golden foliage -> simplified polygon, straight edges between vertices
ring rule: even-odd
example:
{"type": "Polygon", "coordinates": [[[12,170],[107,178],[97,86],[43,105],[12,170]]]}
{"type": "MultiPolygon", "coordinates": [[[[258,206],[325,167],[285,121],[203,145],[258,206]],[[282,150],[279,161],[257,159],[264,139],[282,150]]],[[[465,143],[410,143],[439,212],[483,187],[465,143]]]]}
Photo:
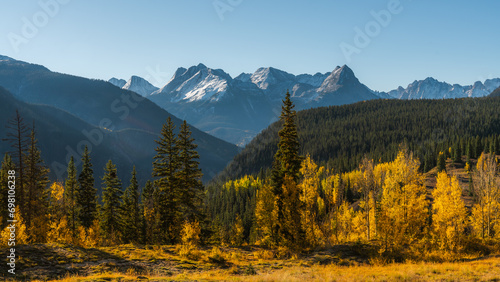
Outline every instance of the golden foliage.
{"type": "Polygon", "coordinates": [[[477,198],[477,202],[472,209],[471,222],[475,235],[484,239],[486,237],[493,237],[496,233],[496,237],[500,238],[500,232],[495,232],[496,230],[500,230],[500,202],[500,180],[498,164],[494,156],[482,153],[477,162],[476,169],[473,174],[474,184],[474,193],[477,198]]]}
{"type": "Polygon", "coordinates": [[[238,214],[237,216],[233,226],[231,230],[231,235],[230,240],[231,244],[236,246],[240,246],[243,244],[244,240],[244,229],[243,222],[240,216],[238,214]]]}
{"type": "Polygon", "coordinates": [[[379,229],[382,234],[386,247],[390,247],[393,249],[402,247],[404,243],[408,243],[418,238],[421,234],[427,220],[428,203],[426,199],[426,190],[423,184],[424,177],[418,170],[420,164],[407,149],[402,149],[398,154],[396,160],[391,163],[388,168],[383,186],[383,192],[381,202],[381,213],[379,223],[379,229]]]}
{"type": "Polygon", "coordinates": [[[277,213],[275,207],[275,203],[276,199],[271,190],[271,186],[266,182],[257,192],[257,196],[255,212],[256,226],[256,230],[258,234],[258,238],[261,238],[256,242],[258,246],[259,244],[270,246],[273,244],[272,232],[273,228],[277,221],[277,213]]]}
{"type": "Polygon", "coordinates": [[[98,220],[94,220],[93,225],[87,229],[82,226],[79,226],[78,230],[79,236],[78,235],[79,241],[79,245],[86,248],[92,248],[96,247],[100,245],[100,227],[99,222],[98,220]]]}
{"type": "Polygon", "coordinates": [[[199,222],[195,220],[195,221],[192,222],[186,221],[183,226],[181,233],[181,240],[183,245],[199,246],[200,242],[201,228],[199,222]]]}
{"type": "Polygon", "coordinates": [[[461,245],[461,241],[465,227],[466,217],[466,210],[464,202],[461,198],[462,190],[456,177],[454,176],[450,178],[445,172],[440,172],[437,177],[437,184],[432,194],[434,198],[432,219],[433,225],[433,229],[440,243],[442,249],[456,250],[461,245]]]}
{"type": "Polygon", "coordinates": [[[301,190],[300,199],[302,203],[301,218],[301,225],[305,233],[305,240],[306,244],[313,247],[325,242],[320,242],[323,237],[317,222],[317,219],[319,211],[319,206],[320,204],[324,210],[324,204],[322,200],[319,196],[318,190],[320,182],[319,176],[323,173],[324,167],[319,168],[309,156],[309,155],[303,160],[300,172],[304,177],[299,185],[299,189],[301,190]]]}
{"type": "Polygon", "coordinates": [[[31,242],[27,230],[24,220],[21,215],[20,209],[18,205],[15,208],[14,222],[10,223],[3,229],[0,233],[1,246],[8,246],[9,240],[11,238],[11,234],[14,233],[15,235],[15,245],[27,244],[31,242]],[[12,226],[15,227],[15,232],[10,232],[14,229],[8,227],[12,226]]]}

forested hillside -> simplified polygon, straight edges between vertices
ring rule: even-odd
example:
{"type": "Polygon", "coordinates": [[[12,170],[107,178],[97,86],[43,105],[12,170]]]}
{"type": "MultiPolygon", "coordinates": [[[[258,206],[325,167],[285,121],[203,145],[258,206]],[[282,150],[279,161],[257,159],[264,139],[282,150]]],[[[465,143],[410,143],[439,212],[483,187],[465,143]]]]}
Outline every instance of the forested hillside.
{"type": "MultiPolygon", "coordinates": [[[[301,111],[297,113],[297,122],[301,155],[310,154],[312,159],[338,172],[345,172],[356,168],[365,154],[377,161],[386,162],[395,158],[400,143],[405,142],[421,161],[421,169],[425,171],[435,166],[438,153],[445,150],[450,155],[449,148],[456,143],[463,154],[469,151],[471,156],[478,157],[482,150],[488,151],[498,145],[498,135],[500,131],[500,98],[468,98],[466,99],[440,100],[376,100],[341,106],[334,106],[301,111]]],[[[248,174],[256,174],[271,167],[273,157],[277,149],[279,121],[262,132],[239,154],[235,158],[221,174],[219,179],[233,179],[248,174]]]]}
{"type": "MultiPolygon", "coordinates": [[[[15,60],[0,61],[0,86],[9,92],[9,96],[13,96],[18,106],[10,105],[12,98],[4,103],[5,111],[0,123],[5,124],[15,110],[24,108],[26,104],[46,105],[55,108],[54,112],[63,112],[74,117],[67,120],[63,118],[63,122],[67,123],[76,132],[84,130],[79,123],[84,123],[99,130],[103,136],[113,135],[118,137],[109,143],[116,147],[111,150],[103,150],[102,155],[107,155],[99,163],[100,168],[104,167],[108,157],[127,154],[130,159],[125,170],[130,171],[132,162],[136,163],[138,172],[142,179],[149,175],[151,167],[148,163],[153,154],[154,138],[158,136],[165,120],[170,117],[178,127],[182,124],[182,120],[175,117],[152,102],[133,92],[119,88],[107,82],[53,72],[42,66],[15,60]],[[71,124],[74,119],[80,120],[80,122],[71,124]],[[118,147],[121,152],[113,153],[118,147]]],[[[221,171],[238,151],[236,146],[216,138],[193,127],[193,136],[199,146],[201,166],[206,174],[204,180],[208,181],[217,173],[221,171]]],[[[51,165],[53,160],[63,164],[68,162],[68,158],[60,158],[67,146],[71,147],[80,154],[73,154],[78,160],[81,155],[81,149],[76,149],[80,141],[91,141],[98,135],[94,132],[91,139],[82,133],[76,138],[63,143],[67,139],[59,134],[58,139],[61,143],[57,148],[63,147],[56,158],[47,159],[51,165]]],[[[41,146],[57,137],[40,138],[41,146]]],[[[0,155],[7,151],[0,144],[0,155]]],[[[42,122],[45,115],[39,113],[42,122]]],[[[51,156],[52,151],[44,151],[51,156]]],[[[117,159],[119,165],[124,163],[117,159]]],[[[94,142],[94,148],[99,142],[94,142]]],[[[27,121],[31,123],[30,119],[26,117],[27,121]]]]}

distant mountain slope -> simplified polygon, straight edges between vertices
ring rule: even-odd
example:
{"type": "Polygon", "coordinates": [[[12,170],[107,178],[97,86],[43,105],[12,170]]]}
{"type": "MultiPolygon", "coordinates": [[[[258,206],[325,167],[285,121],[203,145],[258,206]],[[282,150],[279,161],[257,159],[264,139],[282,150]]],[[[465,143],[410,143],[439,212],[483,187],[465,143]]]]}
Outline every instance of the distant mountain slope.
{"type": "Polygon", "coordinates": [[[492,92],[489,96],[490,97],[500,97],[500,87],[498,88],[492,92]]]}
{"type": "Polygon", "coordinates": [[[310,75],[304,74],[296,76],[274,68],[260,68],[253,74],[242,74],[233,79],[230,75],[219,69],[211,69],[202,64],[188,68],[179,68],[167,85],[149,95],[149,99],[175,115],[186,119],[197,127],[227,141],[240,145],[244,145],[263,129],[278,118],[282,100],[287,90],[291,92],[292,98],[298,109],[303,109],[328,105],[339,105],[380,98],[360,82],[348,66],[338,67],[330,73],[310,75]]]}
{"type": "MultiPolygon", "coordinates": [[[[7,121],[14,117],[16,109],[18,109],[27,126],[31,127],[35,121],[36,136],[45,164],[51,169],[51,180],[63,177],[66,171],[67,158],[73,155],[77,163],[79,162],[78,152],[82,150],[85,143],[90,146],[97,187],[100,187],[102,171],[108,159],[112,159],[117,165],[119,174],[123,180],[127,180],[132,167],[136,166],[142,183],[149,178],[151,173],[151,164],[154,153],[154,144],[153,140],[156,136],[150,133],[133,129],[129,129],[113,132],[101,130],[66,112],[51,106],[29,104],[16,100],[11,93],[0,86],[0,119],[3,128],[7,121]],[[90,142],[82,132],[89,132],[95,140],[102,139],[99,143],[90,142]],[[134,141],[140,141],[144,146],[133,145],[134,141]]],[[[8,142],[0,142],[0,155],[12,150],[8,142]]],[[[2,130],[0,138],[5,138],[5,130],[2,130]]]]}
{"type": "Polygon", "coordinates": [[[128,82],[123,79],[119,79],[114,77],[110,79],[107,81],[120,88],[121,88],[128,82]]]}
{"type": "MultiPolygon", "coordinates": [[[[459,138],[486,137],[495,134],[500,136],[500,98],[468,98],[466,99],[430,100],[375,100],[340,106],[332,106],[300,111],[297,116],[300,147],[302,155],[309,154],[317,161],[327,163],[329,168],[339,171],[349,171],[357,167],[363,155],[367,154],[376,160],[389,161],[395,157],[400,143],[406,141],[422,162],[429,161],[431,166],[435,160],[436,150],[447,150],[450,142],[459,138]],[[430,160],[425,158],[431,156],[430,160]]],[[[235,178],[247,174],[256,174],[261,169],[270,168],[277,146],[280,123],[276,122],[264,130],[237,155],[220,176],[222,178],[235,178]]]]}
{"type": "MultiPolygon", "coordinates": [[[[105,81],[93,80],[52,72],[45,67],[12,60],[0,60],[0,85],[6,88],[18,99],[28,103],[49,105],[70,113],[91,125],[97,127],[102,127],[104,123],[117,134],[134,137],[142,136],[136,140],[145,142],[133,143],[128,138],[119,141],[131,146],[129,154],[140,152],[144,149],[151,150],[152,140],[158,136],[162,126],[169,116],[179,128],[181,121],[150,101],[141,97],[133,92],[121,89],[105,81]]],[[[196,129],[192,127],[193,135],[199,148],[201,166],[205,175],[205,179],[209,179],[226,165],[238,151],[237,147],[196,129]]],[[[69,146],[77,146],[72,142],[69,146]]],[[[6,122],[2,119],[1,124],[6,122]]],[[[66,147],[62,145],[61,150],[66,147]]]]}

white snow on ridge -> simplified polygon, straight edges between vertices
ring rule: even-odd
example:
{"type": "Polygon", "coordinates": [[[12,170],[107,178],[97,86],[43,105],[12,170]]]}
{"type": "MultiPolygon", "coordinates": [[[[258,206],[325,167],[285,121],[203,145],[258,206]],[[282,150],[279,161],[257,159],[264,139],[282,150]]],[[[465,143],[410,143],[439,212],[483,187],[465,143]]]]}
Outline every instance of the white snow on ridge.
{"type": "Polygon", "coordinates": [[[122,88],[123,89],[129,90],[135,92],[140,95],[144,97],[149,95],[153,92],[157,90],[158,90],[158,88],[154,86],[146,80],[140,77],[136,76],[132,76],[129,80],[122,88]]]}
{"type": "Polygon", "coordinates": [[[172,102],[177,102],[183,100],[190,102],[204,100],[208,100],[217,101],[225,95],[228,85],[228,81],[225,79],[213,73],[213,70],[209,69],[202,69],[190,78],[184,82],[174,91],[178,93],[172,98],[172,102]]]}

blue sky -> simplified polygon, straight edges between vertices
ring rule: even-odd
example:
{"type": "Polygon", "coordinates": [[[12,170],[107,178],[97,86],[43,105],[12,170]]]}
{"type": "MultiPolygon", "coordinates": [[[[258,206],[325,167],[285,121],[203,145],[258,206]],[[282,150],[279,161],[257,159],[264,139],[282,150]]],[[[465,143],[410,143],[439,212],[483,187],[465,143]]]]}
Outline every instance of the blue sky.
{"type": "Polygon", "coordinates": [[[498,34],[500,25],[500,1],[365,0],[295,1],[235,0],[161,0],[139,1],[56,0],[22,1],[0,0],[0,54],[26,61],[44,65],[53,71],[106,80],[114,76],[127,79],[132,75],[141,75],[159,87],[165,84],[178,67],[188,67],[201,62],[212,68],[222,68],[233,77],[243,72],[254,72],[257,68],[271,66],[296,74],[332,71],[337,65],[346,64],[352,68],[359,79],[371,89],[385,91],[431,76],[441,81],[471,85],[475,81],[500,76],[500,38],[498,34]],[[379,22],[374,14],[384,15],[379,22]]]}

